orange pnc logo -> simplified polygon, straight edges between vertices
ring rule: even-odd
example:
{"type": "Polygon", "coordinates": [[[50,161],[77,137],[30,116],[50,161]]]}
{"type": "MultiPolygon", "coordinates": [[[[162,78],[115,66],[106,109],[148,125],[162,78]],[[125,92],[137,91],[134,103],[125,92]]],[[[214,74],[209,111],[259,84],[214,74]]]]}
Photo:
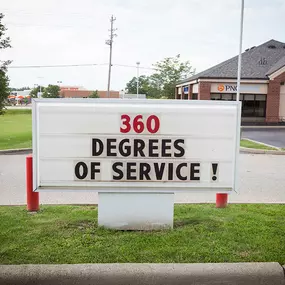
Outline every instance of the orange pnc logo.
{"type": "Polygon", "coordinates": [[[221,85],[218,85],[217,89],[219,89],[217,90],[221,92],[224,91],[224,85],[220,84],[221,85]]]}

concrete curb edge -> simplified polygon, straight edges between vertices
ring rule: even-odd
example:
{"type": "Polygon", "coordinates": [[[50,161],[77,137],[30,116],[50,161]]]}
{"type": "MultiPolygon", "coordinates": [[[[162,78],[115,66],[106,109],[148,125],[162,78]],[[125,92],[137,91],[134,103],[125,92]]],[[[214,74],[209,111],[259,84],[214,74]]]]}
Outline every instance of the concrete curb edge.
{"type": "Polygon", "coordinates": [[[263,154],[280,155],[285,155],[285,151],[277,150],[270,150],[256,149],[250,148],[240,147],[240,153],[257,154],[263,154]]]}
{"type": "Polygon", "coordinates": [[[12,149],[0,150],[0,155],[13,154],[28,154],[32,153],[32,148],[25,148],[21,149],[12,149]]]}
{"type": "Polygon", "coordinates": [[[4,285],[45,284],[78,285],[97,284],[95,285],[115,284],[119,285],[132,284],[140,285],[145,284],[167,285],[174,284],[202,285],[219,284],[223,283],[229,285],[285,285],[285,278],[283,268],[279,263],[275,262],[254,262],[252,263],[207,263],[185,264],[174,264],[128,263],[120,264],[116,263],[112,264],[52,264],[48,265],[44,264],[10,265],[0,265],[0,283],[4,285]]]}

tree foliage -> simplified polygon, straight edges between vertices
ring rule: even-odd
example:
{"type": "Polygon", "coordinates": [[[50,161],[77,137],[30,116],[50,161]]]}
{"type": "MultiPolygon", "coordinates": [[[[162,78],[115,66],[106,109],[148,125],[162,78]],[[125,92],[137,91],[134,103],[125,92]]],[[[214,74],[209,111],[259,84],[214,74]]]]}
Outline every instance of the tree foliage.
{"type": "MultiPolygon", "coordinates": [[[[0,63],[0,114],[4,114],[5,101],[6,101],[9,94],[9,79],[7,75],[7,66],[12,62],[8,60],[4,61],[1,60],[0,63]]],[[[9,48],[11,47],[10,42],[10,38],[5,36],[6,29],[5,25],[2,24],[2,20],[4,16],[1,12],[0,14],[0,50],[3,49],[9,48]]]]}
{"type": "Polygon", "coordinates": [[[5,71],[0,69],[0,115],[4,113],[5,101],[6,101],[9,94],[9,81],[8,77],[5,72],[5,71]]]}
{"type": "Polygon", "coordinates": [[[49,85],[45,88],[44,89],[42,97],[45,98],[59,98],[60,92],[60,87],[57,85],[49,85]]]}
{"type": "Polygon", "coordinates": [[[40,92],[40,89],[42,93],[45,89],[43,86],[39,87],[41,86],[36,86],[38,87],[33,88],[30,93],[30,95],[32,98],[36,98],[38,97],[38,93],[40,92]]]}
{"type": "MultiPolygon", "coordinates": [[[[174,98],[175,94],[175,88],[176,82],[189,76],[194,75],[195,71],[192,68],[189,61],[182,62],[179,55],[173,57],[169,57],[162,60],[154,64],[155,69],[155,73],[149,76],[145,76],[143,75],[139,77],[139,94],[146,94],[148,98],[166,98],[170,99],[174,98]]],[[[137,78],[133,77],[126,85],[126,89],[128,93],[135,94],[137,93],[137,78]]]]}
{"type": "MultiPolygon", "coordinates": [[[[152,98],[156,98],[157,92],[156,88],[152,83],[151,77],[143,75],[142,74],[139,78],[139,94],[146,94],[147,97],[152,98]]],[[[126,90],[128,94],[136,94],[137,92],[137,77],[133,77],[127,84],[126,86],[126,90]]]]}
{"type": "Polygon", "coordinates": [[[94,91],[93,91],[91,95],[90,94],[89,98],[100,98],[98,94],[98,90],[94,91]]]}

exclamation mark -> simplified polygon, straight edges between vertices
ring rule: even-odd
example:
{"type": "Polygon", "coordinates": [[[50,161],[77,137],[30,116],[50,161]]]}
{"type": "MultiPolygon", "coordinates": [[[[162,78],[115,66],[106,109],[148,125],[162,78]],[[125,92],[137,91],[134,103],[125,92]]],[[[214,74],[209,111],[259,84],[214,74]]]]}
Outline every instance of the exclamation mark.
{"type": "Polygon", "coordinates": [[[212,181],[217,181],[218,177],[218,163],[212,163],[212,181]]]}

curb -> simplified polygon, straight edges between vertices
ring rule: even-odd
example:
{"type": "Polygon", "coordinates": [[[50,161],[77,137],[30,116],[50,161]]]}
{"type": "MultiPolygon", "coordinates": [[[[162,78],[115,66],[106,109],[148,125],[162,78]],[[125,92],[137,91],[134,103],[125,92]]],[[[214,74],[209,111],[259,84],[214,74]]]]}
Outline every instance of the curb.
{"type": "Polygon", "coordinates": [[[134,264],[130,263],[118,264],[55,264],[46,265],[44,264],[38,265],[34,264],[22,265],[0,265],[0,284],[3,285],[49,284],[58,285],[91,285],[89,284],[104,285],[110,284],[123,285],[127,284],[144,285],[148,284],[157,285],[170,285],[175,284],[186,285],[207,285],[214,284],[237,285],[285,285],[284,272],[282,266],[276,262],[261,263],[254,262],[252,263],[212,263],[180,264],[160,264],[142,263],[134,264]]]}
{"type": "Polygon", "coordinates": [[[285,155],[285,151],[277,150],[268,150],[256,149],[250,148],[240,147],[240,153],[253,154],[262,154],[279,155],[285,155]]]}
{"type": "Polygon", "coordinates": [[[21,149],[14,149],[0,150],[0,155],[15,154],[28,154],[32,153],[32,148],[25,148],[21,149]]]}

